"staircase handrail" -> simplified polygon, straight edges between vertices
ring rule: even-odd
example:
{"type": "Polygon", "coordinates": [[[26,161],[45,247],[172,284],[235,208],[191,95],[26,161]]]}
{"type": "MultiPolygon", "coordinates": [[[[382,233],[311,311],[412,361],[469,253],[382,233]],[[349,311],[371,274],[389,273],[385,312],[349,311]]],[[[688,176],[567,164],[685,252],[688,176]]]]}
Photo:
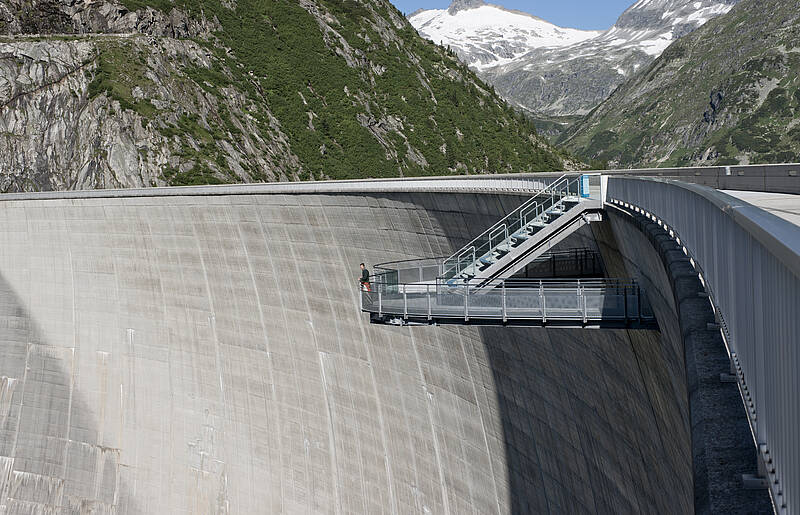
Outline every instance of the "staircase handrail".
{"type": "MultiPolygon", "coordinates": [[[[543,189],[539,191],[532,197],[512,211],[485,231],[479,235],[443,261],[442,277],[453,268],[453,266],[445,268],[448,262],[454,259],[458,260],[466,249],[477,247],[480,240],[488,236],[496,229],[502,225],[505,225],[508,219],[514,215],[521,212],[530,206],[536,204],[541,197],[548,196],[552,197],[555,193],[557,187],[561,186],[565,182],[567,186],[570,184],[571,174],[563,174],[543,189]]],[[[454,266],[459,266],[457,260],[454,266]]]]}

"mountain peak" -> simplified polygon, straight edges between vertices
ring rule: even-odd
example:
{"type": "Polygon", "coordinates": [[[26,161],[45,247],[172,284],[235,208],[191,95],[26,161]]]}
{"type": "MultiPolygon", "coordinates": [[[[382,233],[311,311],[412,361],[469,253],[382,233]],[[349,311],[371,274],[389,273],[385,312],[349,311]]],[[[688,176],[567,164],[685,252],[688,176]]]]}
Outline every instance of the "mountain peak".
{"type": "Polygon", "coordinates": [[[469,65],[476,69],[488,68],[508,63],[535,49],[568,45],[601,35],[599,31],[584,31],[576,29],[559,27],[529,13],[504,8],[490,0],[453,0],[448,10],[434,9],[421,11],[409,16],[409,21],[423,36],[439,44],[450,47],[469,65]]]}
{"type": "Polygon", "coordinates": [[[458,12],[481,7],[487,5],[484,0],[453,0],[451,4],[448,9],[448,14],[454,15],[458,12]]]}

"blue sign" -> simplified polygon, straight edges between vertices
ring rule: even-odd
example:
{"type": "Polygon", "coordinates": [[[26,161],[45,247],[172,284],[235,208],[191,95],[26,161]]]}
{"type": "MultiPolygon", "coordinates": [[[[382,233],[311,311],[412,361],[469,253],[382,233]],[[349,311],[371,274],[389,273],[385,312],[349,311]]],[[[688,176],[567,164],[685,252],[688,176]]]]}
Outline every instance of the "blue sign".
{"type": "Polygon", "coordinates": [[[589,175],[581,175],[579,184],[580,186],[580,196],[583,198],[590,198],[589,183],[589,175]]]}

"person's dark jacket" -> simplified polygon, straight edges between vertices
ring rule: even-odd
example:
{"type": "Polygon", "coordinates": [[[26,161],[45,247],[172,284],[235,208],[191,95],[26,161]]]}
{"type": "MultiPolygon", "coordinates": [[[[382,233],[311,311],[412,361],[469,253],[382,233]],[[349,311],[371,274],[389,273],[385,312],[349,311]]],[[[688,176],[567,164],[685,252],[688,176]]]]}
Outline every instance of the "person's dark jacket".
{"type": "Polygon", "coordinates": [[[369,283],[370,273],[368,269],[364,268],[362,271],[360,282],[363,284],[364,283],[369,283]]]}

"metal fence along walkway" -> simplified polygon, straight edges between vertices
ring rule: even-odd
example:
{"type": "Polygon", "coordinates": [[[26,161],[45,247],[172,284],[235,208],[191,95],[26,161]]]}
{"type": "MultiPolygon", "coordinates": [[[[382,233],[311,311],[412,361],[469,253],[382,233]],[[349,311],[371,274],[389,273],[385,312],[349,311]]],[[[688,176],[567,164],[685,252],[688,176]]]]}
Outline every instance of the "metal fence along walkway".
{"type": "Polygon", "coordinates": [[[401,325],[410,324],[440,324],[445,323],[499,325],[554,325],[576,327],[656,327],[656,320],[645,296],[635,282],[609,279],[572,280],[544,279],[537,280],[523,279],[492,280],[478,288],[469,279],[458,286],[441,281],[429,283],[393,283],[379,276],[369,292],[361,291],[361,310],[370,313],[372,322],[401,325]]]}
{"type": "MultiPolygon", "coordinates": [[[[559,251],[551,251],[528,262],[524,270],[525,278],[530,279],[577,278],[592,277],[598,278],[603,276],[603,269],[601,256],[597,251],[587,248],[574,248],[569,250],[559,251]]],[[[433,282],[442,281],[443,257],[433,258],[416,259],[384,263],[375,265],[375,273],[372,281],[381,281],[394,284],[405,283],[433,282]]]]}
{"type": "MultiPolygon", "coordinates": [[[[752,432],[760,457],[760,464],[778,514],[800,514],[800,402],[797,397],[800,389],[800,286],[800,227],[747,203],[706,187],[669,180],[619,177],[608,180],[608,201],[613,205],[642,214],[671,234],[691,259],[709,293],[747,409],[752,432]]],[[[785,191],[790,191],[800,183],[797,179],[791,184],[787,181],[785,191]]]]}

